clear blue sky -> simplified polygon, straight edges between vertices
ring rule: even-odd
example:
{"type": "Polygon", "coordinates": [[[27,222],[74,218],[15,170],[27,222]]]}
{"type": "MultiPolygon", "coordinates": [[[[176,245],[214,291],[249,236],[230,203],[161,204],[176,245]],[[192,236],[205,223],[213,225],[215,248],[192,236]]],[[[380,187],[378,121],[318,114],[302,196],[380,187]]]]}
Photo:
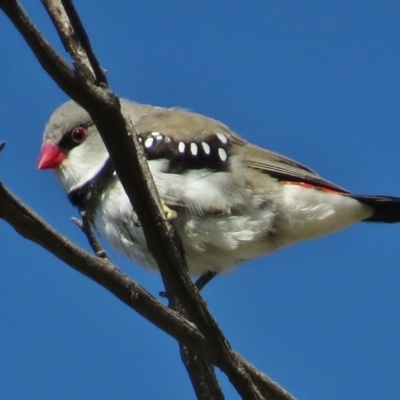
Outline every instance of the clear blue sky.
{"type": "MultiPolygon", "coordinates": [[[[113,90],[123,97],[164,106],[182,106],[221,120],[248,140],[283,153],[317,170],[321,175],[357,193],[400,195],[400,3],[396,1],[290,1],[216,2],[136,1],[102,2],[87,0],[76,2],[113,90]]],[[[290,247],[276,254],[246,264],[226,276],[218,278],[203,292],[210,308],[235,349],[300,399],[398,399],[400,388],[400,226],[363,223],[331,236],[290,247]]],[[[1,264],[0,273],[0,397],[6,399],[190,399],[194,397],[174,341],[89,280],[69,268],[37,246],[24,240],[5,223],[0,221],[1,264]]],[[[43,128],[52,110],[67,98],[39,66],[24,42],[4,16],[0,15],[0,73],[1,139],[8,143],[0,158],[0,178],[41,216],[74,241],[86,247],[85,239],[69,219],[76,214],[50,173],[35,170],[43,128]]],[[[147,272],[110,250],[116,264],[155,294],[163,288],[159,276],[147,272]]],[[[62,49],[39,2],[26,2],[38,26],[62,49]]],[[[228,400],[238,397],[223,378],[228,400]]]]}

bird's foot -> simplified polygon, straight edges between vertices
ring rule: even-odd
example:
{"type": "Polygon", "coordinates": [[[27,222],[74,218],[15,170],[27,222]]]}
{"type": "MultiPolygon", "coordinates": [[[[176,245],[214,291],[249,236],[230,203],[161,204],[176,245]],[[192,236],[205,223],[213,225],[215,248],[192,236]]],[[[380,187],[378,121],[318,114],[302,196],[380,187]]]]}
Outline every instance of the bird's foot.
{"type": "Polygon", "coordinates": [[[132,214],[131,219],[132,217],[133,222],[136,227],[141,227],[141,223],[136,212],[133,211],[132,214]]]}
{"type": "MultiPolygon", "coordinates": [[[[178,215],[177,212],[168,207],[165,202],[161,199],[161,204],[162,208],[165,218],[166,221],[170,221],[176,219],[178,215]]],[[[136,212],[133,211],[131,217],[135,226],[140,227],[141,227],[141,223],[136,212]]]]}
{"type": "Polygon", "coordinates": [[[170,221],[176,219],[178,215],[177,212],[168,207],[164,201],[165,200],[161,200],[161,203],[162,209],[164,213],[165,219],[166,221],[170,221]]]}

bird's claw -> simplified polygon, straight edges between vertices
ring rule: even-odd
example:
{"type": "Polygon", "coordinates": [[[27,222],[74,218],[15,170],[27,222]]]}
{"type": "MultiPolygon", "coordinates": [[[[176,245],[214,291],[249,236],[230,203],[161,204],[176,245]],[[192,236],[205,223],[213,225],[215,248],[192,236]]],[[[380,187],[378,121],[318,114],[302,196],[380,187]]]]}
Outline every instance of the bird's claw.
{"type": "Polygon", "coordinates": [[[164,201],[162,200],[161,199],[161,204],[162,208],[165,218],[166,221],[170,221],[176,219],[178,215],[177,212],[168,207],[164,201]]]}
{"type": "MultiPolygon", "coordinates": [[[[176,219],[178,215],[177,212],[168,207],[165,202],[161,199],[161,204],[164,215],[166,221],[170,221],[176,219]]],[[[135,226],[140,227],[141,227],[141,223],[136,212],[132,211],[132,219],[135,226]]]]}
{"type": "Polygon", "coordinates": [[[140,227],[141,225],[141,223],[136,212],[133,211],[132,214],[131,219],[132,217],[133,222],[136,227],[140,227]]]}

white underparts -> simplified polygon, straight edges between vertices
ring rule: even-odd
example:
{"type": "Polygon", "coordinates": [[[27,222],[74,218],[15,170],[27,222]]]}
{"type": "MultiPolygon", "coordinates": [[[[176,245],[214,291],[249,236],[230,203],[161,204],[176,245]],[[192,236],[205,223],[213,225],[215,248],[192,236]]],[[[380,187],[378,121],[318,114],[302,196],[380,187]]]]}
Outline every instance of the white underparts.
{"type": "MultiPolygon", "coordinates": [[[[153,160],[149,164],[161,197],[170,206],[175,207],[179,217],[173,222],[183,241],[190,272],[194,274],[200,274],[210,269],[221,271],[228,269],[246,260],[270,253],[290,244],[334,232],[372,215],[372,209],[349,196],[334,192],[294,184],[282,183],[272,179],[265,181],[275,195],[266,202],[255,201],[256,193],[248,194],[242,181],[234,181],[230,172],[217,173],[205,170],[193,170],[185,174],[170,174],[164,173],[168,160],[153,160]]],[[[96,228],[112,245],[147,268],[156,268],[155,261],[147,249],[142,229],[133,218],[131,205],[120,183],[117,179],[112,188],[104,193],[95,218],[96,228]]]]}
{"type": "Polygon", "coordinates": [[[291,242],[309,239],[328,234],[339,230],[371,216],[373,212],[371,208],[348,196],[332,191],[326,191],[322,189],[305,187],[297,184],[291,184],[283,183],[282,206],[283,226],[287,231],[288,238],[291,242]]]}
{"type": "MultiPolygon", "coordinates": [[[[251,213],[244,215],[203,215],[186,213],[182,208],[180,216],[178,207],[178,218],[172,221],[178,230],[184,245],[190,272],[194,274],[200,274],[210,269],[221,271],[231,267],[245,260],[273,251],[275,247],[268,248],[268,244],[262,242],[272,229],[275,213],[271,210],[255,210],[251,213]]],[[[151,255],[148,251],[143,234],[142,228],[135,223],[130,203],[119,181],[116,182],[111,191],[103,194],[101,203],[96,212],[95,221],[96,229],[116,248],[135,260],[144,267],[155,269],[156,265],[151,255]]]]}

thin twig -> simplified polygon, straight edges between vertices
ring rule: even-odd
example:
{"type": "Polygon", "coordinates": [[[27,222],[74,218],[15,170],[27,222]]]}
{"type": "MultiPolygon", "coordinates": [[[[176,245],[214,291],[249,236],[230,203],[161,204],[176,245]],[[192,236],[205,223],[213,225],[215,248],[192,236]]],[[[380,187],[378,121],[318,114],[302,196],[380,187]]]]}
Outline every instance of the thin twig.
{"type": "Polygon", "coordinates": [[[68,16],[72,26],[76,34],[83,49],[84,49],[89,61],[95,75],[95,84],[104,87],[108,87],[107,77],[104,70],[101,66],[93,50],[88,36],[80,18],[72,1],[68,0],[62,0],[62,3],[68,16]]]}
{"type": "Polygon", "coordinates": [[[79,39],[76,35],[74,28],[70,22],[69,17],[64,8],[63,3],[59,0],[42,0],[46,10],[56,28],[61,24],[63,29],[58,29],[59,36],[66,50],[70,54],[77,73],[80,74],[85,79],[91,81],[95,81],[95,76],[87,55],[85,49],[83,49],[79,39]]]}
{"type": "Polygon", "coordinates": [[[105,259],[110,259],[92,230],[88,219],[85,211],[80,211],[80,213],[82,220],[80,220],[74,217],[71,218],[71,221],[77,225],[85,235],[88,241],[90,246],[98,258],[99,257],[105,259]]]}

